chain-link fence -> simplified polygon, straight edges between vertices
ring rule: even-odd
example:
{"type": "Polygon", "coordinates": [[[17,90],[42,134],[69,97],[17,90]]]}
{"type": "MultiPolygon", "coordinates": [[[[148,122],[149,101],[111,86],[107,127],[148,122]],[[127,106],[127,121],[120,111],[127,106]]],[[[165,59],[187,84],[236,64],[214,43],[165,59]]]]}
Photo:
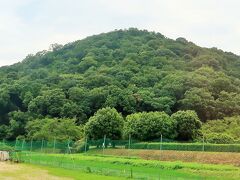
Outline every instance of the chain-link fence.
{"type": "Polygon", "coordinates": [[[90,140],[86,139],[79,141],[59,141],[53,140],[55,141],[37,140],[38,141],[30,140],[22,140],[10,141],[2,140],[0,143],[0,150],[15,151],[25,151],[34,152],[63,154],[66,153],[77,153],[86,152],[90,149],[102,149],[103,151],[108,148],[119,149],[139,149],[160,150],[164,150],[187,151],[195,151],[218,152],[240,152],[240,144],[213,144],[202,142],[191,143],[181,142],[176,142],[166,139],[161,138],[153,141],[144,142],[136,140],[130,138],[127,140],[112,140],[106,137],[102,139],[94,140],[90,140]]]}
{"type": "Polygon", "coordinates": [[[153,175],[143,173],[134,166],[130,165],[128,162],[119,168],[108,167],[102,160],[96,161],[96,157],[100,155],[104,160],[108,158],[109,150],[114,151],[113,156],[117,155],[116,151],[123,150],[125,156],[130,156],[134,155],[136,149],[143,150],[155,150],[157,158],[153,159],[162,160],[163,158],[163,152],[169,153],[167,150],[176,151],[200,151],[229,152],[240,152],[240,144],[209,144],[204,142],[200,143],[194,143],[174,142],[167,139],[161,138],[157,140],[149,142],[143,142],[131,139],[131,137],[127,140],[110,140],[105,135],[103,139],[95,140],[90,140],[86,139],[79,141],[52,141],[40,140],[36,141],[30,140],[22,140],[10,141],[2,140],[0,143],[0,151],[8,151],[10,154],[10,160],[17,162],[22,162],[40,165],[73,169],[104,175],[127,177],[157,179],[159,175],[156,173],[153,175]],[[94,158],[90,159],[92,154],[94,158]]]}

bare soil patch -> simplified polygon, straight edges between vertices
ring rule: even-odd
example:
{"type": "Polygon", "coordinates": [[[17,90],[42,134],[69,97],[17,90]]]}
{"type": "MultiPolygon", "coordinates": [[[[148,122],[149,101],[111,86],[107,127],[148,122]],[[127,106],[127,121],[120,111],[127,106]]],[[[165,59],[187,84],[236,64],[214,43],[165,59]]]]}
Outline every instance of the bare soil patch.
{"type": "Polygon", "coordinates": [[[200,163],[217,164],[227,164],[229,165],[240,166],[240,153],[236,153],[216,152],[204,152],[184,151],[169,151],[149,150],[136,150],[116,149],[106,149],[103,154],[122,156],[136,156],[144,159],[148,159],[166,161],[173,161],[194,162],[200,163]]]}
{"type": "Polygon", "coordinates": [[[0,162],[0,173],[5,172],[7,172],[16,171],[21,169],[20,166],[11,164],[12,163],[4,162],[0,162]]]}

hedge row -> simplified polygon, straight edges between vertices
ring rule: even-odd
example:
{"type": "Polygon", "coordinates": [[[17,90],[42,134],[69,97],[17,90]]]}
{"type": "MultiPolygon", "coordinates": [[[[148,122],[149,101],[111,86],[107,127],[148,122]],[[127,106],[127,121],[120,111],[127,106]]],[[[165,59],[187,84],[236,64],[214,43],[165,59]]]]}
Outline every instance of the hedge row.
{"type": "MultiPolygon", "coordinates": [[[[169,150],[188,151],[199,151],[218,152],[240,152],[240,144],[205,144],[205,145],[197,143],[161,143],[163,144],[157,143],[133,143],[135,144],[131,144],[130,148],[133,149],[146,149],[159,150],[160,148],[163,150],[169,150]]],[[[125,148],[128,148],[128,145],[126,145],[125,148]]]]}

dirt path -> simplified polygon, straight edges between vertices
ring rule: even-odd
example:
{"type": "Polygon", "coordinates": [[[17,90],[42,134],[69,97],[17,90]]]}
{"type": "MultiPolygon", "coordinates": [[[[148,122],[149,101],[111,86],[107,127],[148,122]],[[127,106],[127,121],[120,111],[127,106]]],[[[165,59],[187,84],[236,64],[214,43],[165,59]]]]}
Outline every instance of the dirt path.
{"type": "Polygon", "coordinates": [[[40,169],[40,168],[30,166],[22,164],[14,164],[7,162],[0,162],[0,179],[3,180],[69,180],[69,178],[64,178],[53,176],[49,174],[48,175],[48,171],[40,169]]]}

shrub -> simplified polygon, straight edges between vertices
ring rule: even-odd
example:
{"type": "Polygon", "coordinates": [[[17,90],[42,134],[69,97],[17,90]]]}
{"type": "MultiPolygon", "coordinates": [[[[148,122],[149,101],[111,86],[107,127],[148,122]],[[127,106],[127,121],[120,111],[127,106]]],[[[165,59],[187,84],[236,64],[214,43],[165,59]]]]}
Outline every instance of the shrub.
{"type": "Polygon", "coordinates": [[[209,133],[211,134],[207,134],[206,137],[206,141],[210,143],[221,144],[230,144],[234,143],[234,138],[227,134],[221,133],[209,133]]]}
{"type": "Polygon", "coordinates": [[[168,115],[164,112],[153,112],[145,113],[147,112],[143,112],[141,113],[137,113],[129,115],[126,117],[126,121],[124,127],[124,137],[126,137],[127,138],[130,134],[133,139],[135,139],[134,138],[138,140],[151,140],[156,139],[161,137],[161,133],[164,137],[169,138],[174,138],[176,134],[177,133],[173,130],[175,129],[174,124],[169,115],[168,115]]]}
{"type": "MultiPolygon", "coordinates": [[[[224,119],[214,120],[210,120],[203,124],[202,128],[201,129],[202,134],[206,137],[211,136],[217,136],[223,134],[224,134],[223,136],[229,135],[231,137],[235,140],[235,143],[240,143],[240,116],[234,116],[232,117],[225,117],[224,119]],[[218,134],[219,135],[214,135],[214,134],[218,134]]],[[[220,137],[222,138],[231,140],[231,138],[225,137],[220,137]]],[[[215,143],[214,140],[213,143],[215,143]]]]}

